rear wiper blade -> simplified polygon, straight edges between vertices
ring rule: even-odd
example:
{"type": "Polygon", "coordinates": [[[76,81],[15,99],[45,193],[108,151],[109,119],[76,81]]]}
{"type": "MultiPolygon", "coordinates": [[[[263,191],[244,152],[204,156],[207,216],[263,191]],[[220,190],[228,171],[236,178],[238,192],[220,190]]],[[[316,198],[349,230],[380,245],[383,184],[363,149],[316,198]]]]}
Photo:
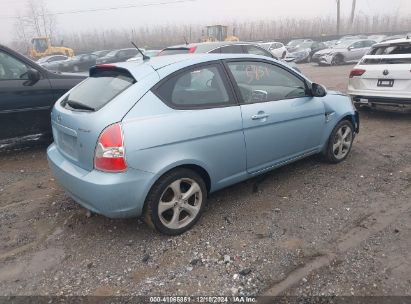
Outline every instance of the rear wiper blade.
{"type": "Polygon", "coordinates": [[[66,103],[67,104],[72,108],[75,109],[80,109],[84,110],[95,111],[95,108],[91,107],[76,101],[71,100],[67,100],[66,103]]]}

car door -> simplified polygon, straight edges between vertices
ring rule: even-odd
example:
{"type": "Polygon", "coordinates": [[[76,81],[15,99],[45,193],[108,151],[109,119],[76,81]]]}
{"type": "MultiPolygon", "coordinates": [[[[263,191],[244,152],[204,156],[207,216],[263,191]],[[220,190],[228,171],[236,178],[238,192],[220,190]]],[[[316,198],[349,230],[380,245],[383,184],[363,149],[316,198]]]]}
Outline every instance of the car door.
{"type": "Polygon", "coordinates": [[[237,94],[241,101],[241,108],[246,146],[247,164],[247,171],[251,173],[263,170],[302,156],[317,152],[321,144],[321,139],[325,122],[325,112],[323,103],[320,98],[310,96],[308,86],[303,78],[283,66],[270,62],[249,60],[245,61],[232,60],[225,63],[235,85],[237,94]]]}
{"type": "Polygon", "coordinates": [[[21,61],[5,51],[0,50],[0,140],[15,138],[42,133],[46,131],[50,131],[50,109],[54,99],[49,80],[40,74],[40,79],[34,82],[29,80],[28,73],[32,67],[21,61]]]}

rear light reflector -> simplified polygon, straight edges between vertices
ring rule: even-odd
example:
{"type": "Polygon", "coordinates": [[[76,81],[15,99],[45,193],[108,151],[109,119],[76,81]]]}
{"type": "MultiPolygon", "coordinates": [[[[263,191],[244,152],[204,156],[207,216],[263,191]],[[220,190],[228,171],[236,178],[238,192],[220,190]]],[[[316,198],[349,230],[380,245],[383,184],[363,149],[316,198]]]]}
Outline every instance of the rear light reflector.
{"type": "Polygon", "coordinates": [[[191,47],[190,49],[189,47],[189,52],[190,54],[195,52],[197,48],[198,47],[191,47]]]}
{"type": "Polygon", "coordinates": [[[107,127],[101,134],[98,140],[97,145],[95,152],[94,163],[95,169],[102,171],[115,172],[121,172],[126,170],[127,166],[125,160],[125,155],[122,130],[120,122],[107,127]]]}
{"type": "Polygon", "coordinates": [[[352,70],[351,71],[349,77],[352,78],[357,76],[361,76],[367,71],[363,69],[354,69],[352,70]]]}

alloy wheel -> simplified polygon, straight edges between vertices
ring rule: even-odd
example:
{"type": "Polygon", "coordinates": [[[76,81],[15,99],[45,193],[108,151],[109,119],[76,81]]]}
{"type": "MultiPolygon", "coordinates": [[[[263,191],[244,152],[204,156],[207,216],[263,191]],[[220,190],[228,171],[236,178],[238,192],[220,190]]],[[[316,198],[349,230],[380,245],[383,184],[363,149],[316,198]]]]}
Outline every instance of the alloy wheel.
{"type": "Polygon", "coordinates": [[[158,215],[160,220],[163,225],[170,229],[180,229],[190,224],[196,217],[200,211],[203,201],[203,194],[200,185],[192,179],[188,178],[181,178],[173,182],[165,189],[160,198],[158,206],[158,215]]]}
{"type": "Polygon", "coordinates": [[[340,160],[344,158],[349,152],[352,144],[353,135],[352,130],[348,125],[342,125],[335,134],[333,142],[332,150],[335,158],[340,160]]]}

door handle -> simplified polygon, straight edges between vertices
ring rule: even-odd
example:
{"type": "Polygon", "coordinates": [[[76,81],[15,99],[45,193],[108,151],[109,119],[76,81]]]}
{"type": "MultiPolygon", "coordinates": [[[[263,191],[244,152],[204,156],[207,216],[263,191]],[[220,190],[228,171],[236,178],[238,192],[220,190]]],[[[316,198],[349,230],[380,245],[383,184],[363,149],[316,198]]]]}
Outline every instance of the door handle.
{"type": "Polygon", "coordinates": [[[257,120],[264,119],[269,117],[269,114],[263,113],[258,113],[260,114],[256,114],[252,116],[251,117],[252,120],[257,120]]]}

